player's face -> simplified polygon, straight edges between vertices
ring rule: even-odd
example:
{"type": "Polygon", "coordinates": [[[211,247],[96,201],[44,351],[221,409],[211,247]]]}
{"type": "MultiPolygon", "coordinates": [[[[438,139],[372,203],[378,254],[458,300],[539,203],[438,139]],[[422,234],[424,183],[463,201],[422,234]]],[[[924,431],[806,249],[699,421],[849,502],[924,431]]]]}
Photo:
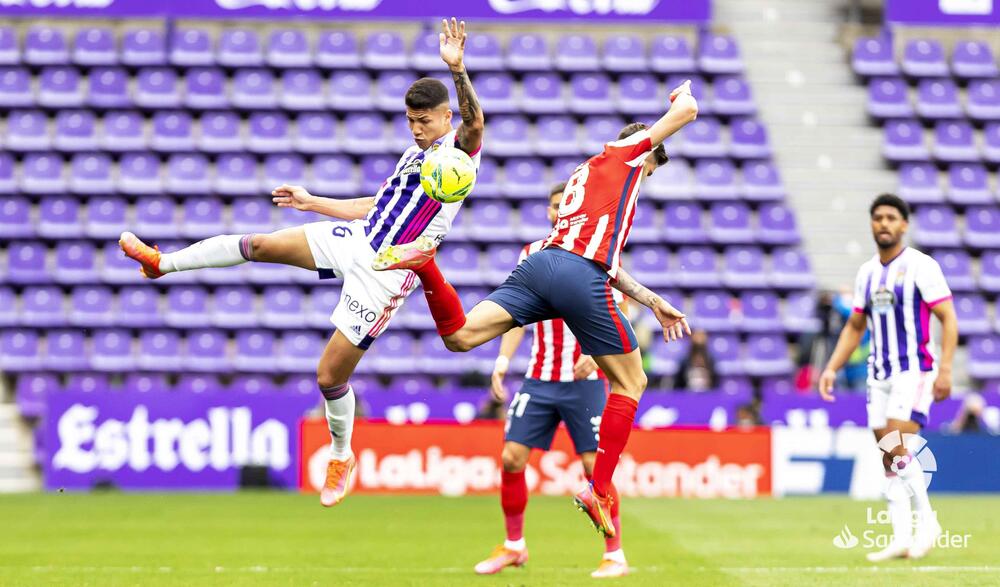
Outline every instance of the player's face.
{"type": "Polygon", "coordinates": [[[413,110],[408,107],[406,113],[408,124],[416,144],[422,149],[426,149],[437,140],[451,131],[451,123],[452,113],[447,103],[432,109],[413,110]]]}
{"type": "Polygon", "coordinates": [[[876,208],[871,216],[871,226],[874,239],[878,247],[884,249],[891,249],[900,242],[908,227],[908,223],[895,207],[884,205],[876,208]]]}
{"type": "Polygon", "coordinates": [[[547,209],[547,216],[554,227],[558,218],[559,206],[563,195],[561,192],[557,192],[550,195],[550,200],[547,209]]]}

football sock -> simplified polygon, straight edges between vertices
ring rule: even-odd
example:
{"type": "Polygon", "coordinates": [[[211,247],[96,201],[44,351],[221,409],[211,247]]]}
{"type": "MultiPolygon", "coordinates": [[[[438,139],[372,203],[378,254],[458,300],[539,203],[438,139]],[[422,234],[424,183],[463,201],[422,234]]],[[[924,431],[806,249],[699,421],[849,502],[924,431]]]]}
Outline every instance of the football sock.
{"type": "Polygon", "coordinates": [[[638,404],[634,399],[618,393],[611,393],[609,397],[602,415],[599,431],[599,441],[593,475],[593,489],[599,496],[604,497],[609,494],[612,477],[622,452],[627,442],[634,420],[638,404]]]}
{"type": "Polygon", "coordinates": [[[252,259],[253,255],[252,240],[253,234],[245,235],[220,235],[203,240],[183,249],[170,253],[161,253],[159,269],[163,273],[213,267],[227,267],[244,263],[252,259]]]}
{"type": "Polygon", "coordinates": [[[344,384],[320,389],[325,399],[325,409],[332,440],[330,458],[337,460],[347,460],[351,455],[351,440],[355,411],[355,396],[349,384],[344,384]]]}
{"type": "Polygon", "coordinates": [[[613,526],[615,530],[615,537],[605,538],[606,548],[605,553],[621,552],[621,528],[619,511],[620,503],[619,495],[615,485],[612,482],[609,486],[609,495],[612,499],[612,504],[610,509],[613,526]]]}
{"type": "Polygon", "coordinates": [[[525,477],[525,472],[509,473],[501,470],[501,505],[504,513],[507,543],[506,541],[505,546],[514,550],[523,550],[523,544],[518,548],[513,548],[508,544],[523,540],[524,514],[528,498],[528,492],[525,477]]]}
{"type": "Polygon", "coordinates": [[[912,508],[909,493],[905,483],[895,473],[886,472],[887,484],[886,494],[891,524],[893,531],[893,544],[909,548],[912,542],[912,508]]]}
{"type": "Polygon", "coordinates": [[[466,317],[459,297],[455,289],[444,277],[433,258],[421,266],[414,270],[421,282],[430,312],[434,320],[440,336],[447,336],[456,332],[466,323],[466,317]]]}
{"type": "Polygon", "coordinates": [[[909,489],[910,500],[912,511],[917,514],[920,524],[932,522],[935,514],[929,501],[923,469],[921,464],[914,455],[908,453],[899,464],[906,463],[897,473],[909,489]]]}

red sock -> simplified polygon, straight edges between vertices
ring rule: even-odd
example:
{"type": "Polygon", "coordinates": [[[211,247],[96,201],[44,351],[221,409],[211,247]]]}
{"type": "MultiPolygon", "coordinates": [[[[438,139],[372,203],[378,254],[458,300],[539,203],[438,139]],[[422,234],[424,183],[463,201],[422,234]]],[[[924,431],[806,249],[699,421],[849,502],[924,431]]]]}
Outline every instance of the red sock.
{"type": "Polygon", "coordinates": [[[593,486],[596,493],[601,496],[607,496],[610,491],[612,477],[622,452],[627,442],[634,420],[638,405],[636,401],[622,394],[612,393],[609,397],[603,413],[599,430],[599,444],[595,461],[593,476],[593,486]]]}
{"type": "Polygon", "coordinates": [[[523,538],[524,515],[528,498],[528,492],[524,471],[512,473],[501,471],[501,503],[504,514],[507,540],[516,541],[523,538]]]}
{"type": "Polygon", "coordinates": [[[459,297],[453,286],[447,282],[433,258],[422,266],[414,270],[421,282],[430,312],[435,322],[439,335],[447,336],[456,332],[466,323],[466,317],[459,297]]]}
{"type": "Polygon", "coordinates": [[[611,482],[609,491],[609,495],[612,499],[611,513],[613,525],[615,529],[615,536],[610,538],[605,538],[606,548],[605,552],[612,552],[621,549],[621,528],[619,512],[620,510],[620,499],[619,494],[615,485],[611,482]]]}

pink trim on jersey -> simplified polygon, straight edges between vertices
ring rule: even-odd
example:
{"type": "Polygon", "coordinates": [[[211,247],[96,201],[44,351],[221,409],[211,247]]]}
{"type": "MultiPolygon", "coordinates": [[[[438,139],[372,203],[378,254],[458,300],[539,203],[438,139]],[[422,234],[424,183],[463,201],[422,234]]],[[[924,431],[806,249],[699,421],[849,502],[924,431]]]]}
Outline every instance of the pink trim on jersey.
{"type": "MultiPolygon", "coordinates": [[[[929,358],[931,356],[927,347],[930,340],[930,313],[931,306],[925,301],[921,300],[920,305],[920,314],[918,318],[920,321],[922,340],[918,341],[919,348],[918,355],[922,355],[929,358]]],[[[928,366],[932,366],[934,361],[930,360],[928,366]]],[[[919,368],[923,369],[925,365],[921,364],[919,368]]]]}
{"type": "Polygon", "coordinates": [[[416,278],[416,273],[411,272],[404,281],[400,292],[392,297],[388,306],[384,308],[381,316],[369,331],[368,335],[374,337],[378,336],[387,324],[389,319],[413,285],[416,278]]]}
{"type": "Polygon", "coordinates": [[[942,303],[953,299],[953,295],[949,295],[942,298],[930,302],[926,302],[927,306],[932,309],[936,306],[942,303]]]}
{"type": "Polygon", "coordinates": [[[853,310],[854,313],[864,314],[865,313],[865,309],[860,307],[854,307],[853,310]]]}
{"type": "Polygon", "coordinates": [[[405,243],[409,243],[416,239],[429,223],[431,217],[440,209],[440,205],[429,197],[419,210],[416,216],[407,227],[402,236],[400,237],[398,242],[405,243]]]}

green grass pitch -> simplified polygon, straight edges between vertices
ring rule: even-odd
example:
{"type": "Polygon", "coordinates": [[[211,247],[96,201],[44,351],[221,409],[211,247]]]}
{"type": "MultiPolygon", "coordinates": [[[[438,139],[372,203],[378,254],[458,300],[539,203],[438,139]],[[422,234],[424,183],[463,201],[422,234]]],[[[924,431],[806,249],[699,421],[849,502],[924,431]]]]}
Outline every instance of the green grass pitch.
{"type": "MultiPolygon", "coordinates": [[[[524,569],[509,569],[494,577],[476,577],[470,569],[502,538],[502,520],[497,497],[353,496],[332,511],[321,508],[316,497],[282,493],[248,492],[233,494],[108,494],[37,494],[0,497],[0,585],[381,585],[587,585],[602,551],[602,541],[568,499],[532,497],[527,511],[526,532],[531,558],[524,569]]],[[[1000,496],[932,496],[942,524],[954,534],[970,534],[966,549],[938,549],[925,559],[874,566],[864,561],[862,546],[847,551],[833,547],[832,539],[846,524],[859,539],[868,528],[886,534],[889,526],[866,526],[867,508],[882,509],[881,504],[853,502],[843,496],[749,501],[711,501],[628,499],[623,503],[624,546],[634,572],[627,578],[614,581],[623,585],[797,586],[998,585],[1000,576],[1000,496]]]]}

